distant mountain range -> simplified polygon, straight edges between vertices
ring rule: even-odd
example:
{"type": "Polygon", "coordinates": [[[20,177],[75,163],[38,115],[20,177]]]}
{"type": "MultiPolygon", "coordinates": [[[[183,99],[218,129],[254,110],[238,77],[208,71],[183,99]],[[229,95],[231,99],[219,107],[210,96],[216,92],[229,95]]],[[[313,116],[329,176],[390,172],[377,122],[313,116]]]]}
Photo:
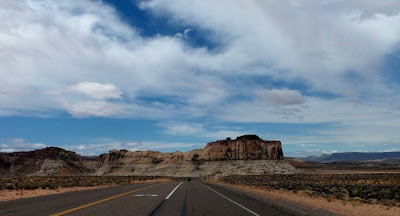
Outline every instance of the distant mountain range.
{"type": "Polygon", "coordinates": [[[370,152],[366,153],[362,152],[345,152],[343,153],[334,153],[330,155],[324,154],[318,157],[316,156],[309,156],[301,159],[305,161],[312,162],[332,163],[333,162],[352,162],[373,161],[380,160],[399,159],[400,161],[400,152],[370,152]]]}

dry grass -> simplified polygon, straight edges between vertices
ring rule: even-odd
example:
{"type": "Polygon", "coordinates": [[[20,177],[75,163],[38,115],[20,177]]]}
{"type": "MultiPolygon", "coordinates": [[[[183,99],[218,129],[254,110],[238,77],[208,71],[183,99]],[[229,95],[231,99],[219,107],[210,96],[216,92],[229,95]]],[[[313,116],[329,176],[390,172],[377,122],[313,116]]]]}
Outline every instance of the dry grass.
{"type": "Polygon", "coordinates": [[[56,190],[48,189],[43,189],[27,190],[23,189],[13,190],[1,190],[0,193],[0,202],[18,199],[33,197],[42,196],[46,195],[63,193],[72,191],[76,191],[89,190],[103,188],[109,187],[114,185],[100,185],[102,186],[82,187],[61,188],[54,189],[56,190]]]}
{"type": "Polygon", "coordinates": [[[220,180],[227,183],[251,186],[255,186],[260,188],[291,191],[295,193],[299,193],[343,201],[355,201],[362,202],[366,204],[382,204],[388,206],[395,206],[400,207],[400,174],[396,173],[365,173],[361,174],[295,174],[283,175],[233,176],[221,177],[220,180]]]}
{"type": "Polygon", "coordinates": [[[150,183],[171,181],[171,179],[163,177],[139,176],[111,176],[107,177],[93,176],[73,176],[69,177],[35,177],[13,178],[0,178],[0,201],[4,201],[23,198],[40,196],[67,192],[72,191],[95,189],[118,185],[122,185],[142,183],[150,183]]]}
{"type": "Polygon", "coordinates": [[[167,178],[163,177],[151,176],[67,176],[65,177],[34,177],[12,178],[0,178],[0,190],[14,190],[23,189],[27,190],[44,189],[55,189],[59,188],[80,187],[88,187],[106,185],[113,185],[132,184],[138,182],[158,180],[167,178]]]}
{"type": "Polygon", "coordinates": [[[373,216],[379,216],[383,215],[392,216],[396,216],[400,215],[400,207],[390,207],[380,204],[367,204],[357,201],[346,201],[329,198],[318,196],[313,196],[300,192],[295,193],[292,191],[287,191],[282,189],[278,190],[272,189],[268,189],[264,187],[250,186],[234,184],[230,184],[216,180],[210,180],[210,182],[222,185],[226,185],[234,188],[252,193],[277,199],[287,200],[315,207],[320,208],[326,209],[339,214],[346,215],[358,215],[362,216],[366,215],[373,216]]]}

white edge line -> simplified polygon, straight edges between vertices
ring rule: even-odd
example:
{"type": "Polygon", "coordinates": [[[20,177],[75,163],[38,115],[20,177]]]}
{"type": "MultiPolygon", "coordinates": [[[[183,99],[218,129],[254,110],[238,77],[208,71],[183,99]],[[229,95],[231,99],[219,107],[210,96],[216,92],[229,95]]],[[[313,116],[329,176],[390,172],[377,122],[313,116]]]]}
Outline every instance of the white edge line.
{"type": "Polygon", "coordinates": [[[260,215],[254,212],[240,204],[232,200],[218,192],[206,185],[203,185],[219,195],[231,202],[242,208],[247,211],[254,215],[259,216],[260,216],[260,215]]]}
{"type": "Polygon", "coordinates": [[[177,189],[183,182],[182,181],[179,185],[174,188],[171,192],[165,199],[166,200],[170,198],[177,189]]]}

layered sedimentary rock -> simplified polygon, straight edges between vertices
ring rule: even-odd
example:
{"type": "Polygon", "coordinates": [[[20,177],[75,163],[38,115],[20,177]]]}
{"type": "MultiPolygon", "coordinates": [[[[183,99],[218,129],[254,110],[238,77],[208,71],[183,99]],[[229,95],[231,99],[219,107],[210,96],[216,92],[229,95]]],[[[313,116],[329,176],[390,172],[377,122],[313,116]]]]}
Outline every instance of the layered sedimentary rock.
{"type": "Polygon", "coordinates": [[[217,176],[233,174],[253,174],[278,173],[291,173],[295,172],[295,168],[282,159],[283,155],[280,141],[269,141],[263,140],[255,135],[244,135],[233,140],[229,138],[209,143],[202,149],[198,149],[186,152],[181,152],[165,153],[154,151],[140,151],[130,152],[126,150],[111,150],[108,154],[103,154],[98,157],[84,157],[70,151],[54,147],[28,152],[0,153],[0,176],[25,176],[29,175],[40,176],[87,175],[129,175],[170,176],[208,176],[212,175],[217,176]]]}
{"type": "Polygon", "coordinates": [[[208,143],[203,150],[207,152],[208,159],[209,161],[228,160],[278,160],[282,158],[283,154],[281,145],[281,141],[266,141],[261,139],[255,135],[246,135],[238,137],[234,140],[229,139],[208,143]]]}
{"type": "Polygon", "coordinates": [[[229,138],[209,143],[202,149],[198,149],[186,152],[163,153],[152,151],[139,151],[131,152],[124,150],[119,151],[113,150],[108,153],[100,156],[100,167],[96,173],[98,175],[151,175],[174,176],[221,176],[235,174],[239,175],[248,174],[283,173],[291,173],[296,172],[295,168],[283,160],[283,154],[280,141],[269,141],[263,140],[255,135],[244,135],[233,140],[229,138]]]}
{"type": "Polygon", "coordinates": [[[128,163],[145,164],[157,164],[161,163],[174,164],[178,164],[187,162],[192,163],[196,163],[210,161],[239,160],[278,160],[284,158],[280,141],[268,141],[260,139],[257,135],[245,135],[233,140],[229,138],[226,139],[208,143],[205,148],[193,150],[185,153],[180,152],[168,153],[164,153],[152,151],[139,151],[131,152],[124,150],[116,151],[118,150],[112,150],[107,154],[103,154],[100,156],[101,166],[113,164],[115,165],[128,163]]]}

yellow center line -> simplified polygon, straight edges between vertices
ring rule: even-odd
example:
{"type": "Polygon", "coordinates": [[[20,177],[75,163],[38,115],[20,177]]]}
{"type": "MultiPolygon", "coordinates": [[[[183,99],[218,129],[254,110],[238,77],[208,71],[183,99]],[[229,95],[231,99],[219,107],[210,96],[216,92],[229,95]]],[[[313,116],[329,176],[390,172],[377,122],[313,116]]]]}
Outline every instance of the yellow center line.
{"type": "Polygon", "coordinates": [[[89,207],[106,201],[110,200],[127,195],[138,191],[142,190],[162,184],[163,183],[159,183],[159,184],[152,185],[134,190],[130,191],[120,194],[103,199],[96,201],[83,205],[67,210],[57,213],[50,215],[53,216],[59,216],[67,214],[75,211],[89,207]]]}

